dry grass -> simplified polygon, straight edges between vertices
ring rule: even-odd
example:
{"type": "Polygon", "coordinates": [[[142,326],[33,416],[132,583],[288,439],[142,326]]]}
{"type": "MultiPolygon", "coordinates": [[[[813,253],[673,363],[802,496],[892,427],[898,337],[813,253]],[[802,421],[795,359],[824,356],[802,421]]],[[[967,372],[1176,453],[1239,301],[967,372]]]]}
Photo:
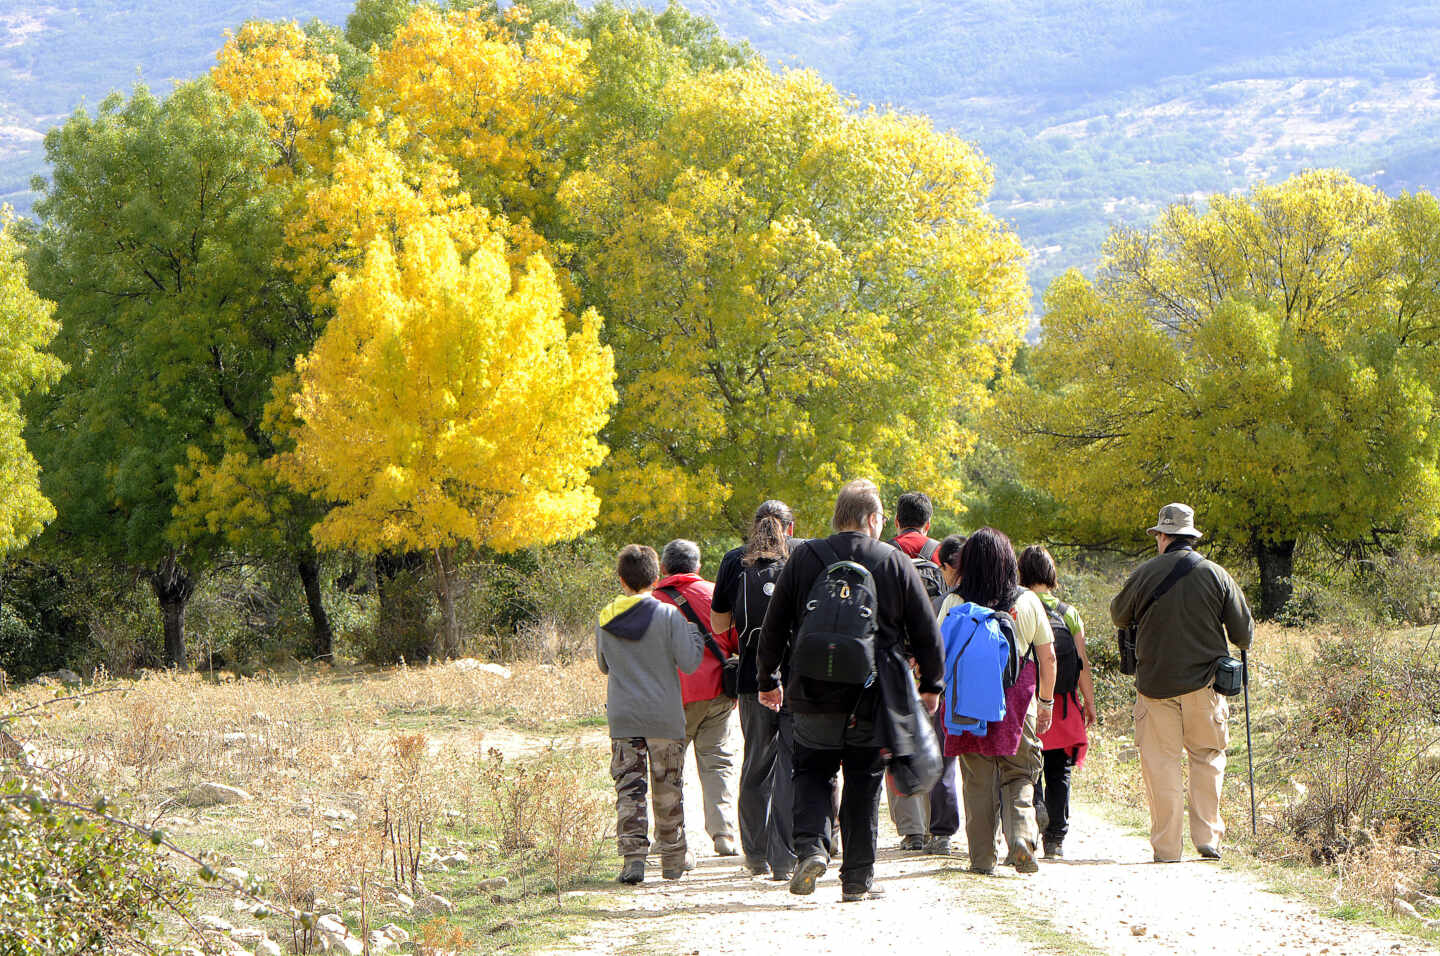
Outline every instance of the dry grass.
{"type": "MultiPolygon", "coordinates": [[[[457,893],[455,913],[444,914],[461,937],[484,925],[496,899],[514,903],[524,894],[487,892],[474,902],[459,896],[468,885],[488,876],[551,872],[553,880],[522,879],[531,895],[554,894],[583,876],[605,834],[586,795],[608,789],[604,761],[587,726],[603,719],[604,679],[588,659],[570,666],[516,664],[510,677],[452,665],[384,670],[328,668],[248,679],[220,679],[157,672],[126,682],[101,678],[86,700],[57,705],[9,727],[77,798],[109,797],[133,820],[161,828],[181,846],[216,853],[219,865],[237,866],[263,880],[270,898],[319,913],[340,913],[357,933],[393,920],[406,926],[404,905],[395,903],[394,883],[418,902],[431,892],[457,893]],[[557,837],[533,836],[524,861],[488,825],[486,773],[498,752],[533,785],[537,827],[557,837]],[[250,798],[231,805],[196,806],[191,794],[202,781],[242,788],[250,798]],[[577,807],[569,817],[554,808],[577,807]]],[[[282,943],[301,953],[321,942],[308,927],[271,920],[264,926],[282,943]]],[[[0,697],[0,711],[10,712],[56,695],[55,689],[29,686],[0,697]]],[[[216,894],[201,909],[241,923],[248,919],[228,911],[228,898],[216,894]]],[[[418,941],[425,922],[416,910],[408,920],[418,941]]],[[[430,940],[454,939],[456,934],[436,926],[430,940]]]]}

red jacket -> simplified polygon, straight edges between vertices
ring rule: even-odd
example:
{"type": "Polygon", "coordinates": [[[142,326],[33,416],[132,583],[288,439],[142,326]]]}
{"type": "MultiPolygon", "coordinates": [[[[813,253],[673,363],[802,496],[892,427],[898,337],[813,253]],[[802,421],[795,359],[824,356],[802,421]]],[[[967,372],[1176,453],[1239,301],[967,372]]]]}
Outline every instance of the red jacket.
{"type": "MultiPolygon", "coordinates": [[[[656,599],[672,606],[676,603],[661,589],[673,587],[678,590],[693,608],[701,622],[706,625],[704,632],[708,635],[713,589],[713,584],[692,573],[674,575],[664,578],[656,585],[653,594],[656,599]]],[[[683,704],[710,700],[723,695],[721,662],[707,646],[704,650],[700,665],[691,674],[679,673],[683,704]]],[[[739,643],[732,628],[714,640],[727,656],[737,652],[739,643]]]]}
{"type": "Polygon", "coordinates": [[[919,557],[924,548],[932,539],[917,529],[912,529],[894,538],[891,542],[912,558],[919,557]]]}

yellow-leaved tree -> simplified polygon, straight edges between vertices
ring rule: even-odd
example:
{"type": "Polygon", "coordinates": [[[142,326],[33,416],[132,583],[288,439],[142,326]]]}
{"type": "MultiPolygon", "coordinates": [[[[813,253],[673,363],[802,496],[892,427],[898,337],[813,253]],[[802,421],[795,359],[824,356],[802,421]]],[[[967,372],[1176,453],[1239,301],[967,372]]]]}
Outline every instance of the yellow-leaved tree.
{"type": "Polygon", "coordinates": [[[374,64],[361,89],[362,107],[406,120],[414,144],[439,155],[455,168],[474,202],[515,222],[531,221],[543,232],[555,217],[555,192],[570,166],[571,145],[567,138],[587,82],[583,66],[588,45],[541,22],[521,38],[510,20],[527,16],[523,7],[498,20],[484,9],[441,11],[420,5],[387,47],[376,50],[374,64]]]}
{"type": "Polygon", "coordinates": [[[27,275],[7,213],[0,220],[0,555],[23,545],[40,532],[46,523],[55,517],[55,510],[40,489],[38,466],[23,437],[25,422],[21,401],[32,391],[44,391],[60,377],[64,367],[58,359],[44,350],[59,328],[53,317],[54,305],[30,291],[27,275]]]}
{"type": "Polygon", "coordinates": [[[425,551],[431,555],[445,624],[439,651],[452,656],[461,642],[454,604],[454,548],[466,543],[505,551],[564,540],[591,528],[600,505],[588,477],[606,453],[597,437],[615,400],[612,351],[600,343],[600,317],[586,311],[574,331],[567,331],[559,288],[549,263],[534,255],[514,280],[502,235],[491,235],[465,257],[443,222],[427,219],[410,227],[398,247],[383,236],[374,237],[360,266],[335,281],[336,311],[310,355],[297,362],[300,381],[293,408],[299,424],[293,453],[283,456],[280,467],[287,480],[334,505],[312,531],[319,546],[371,553],[425,551]]]}
{"type": "Polygon", "coordinates": [[[1294,550],[1307,539],[1363,547],[1401,529],[1429,537],[1440,531],[1440,293],[1440,202],[1428,194],[1392,198],[1338,171],[1313,171],[1239,195],[1210,197],[1204,208],[1176,204],[1145,230],[1116,230],[1094,280],[1071,271],[1047,291],[1042,341],[1030,356],[1028,375],[1003,382],[988,425],[994,442],[1011,453],[1021,479],[1057,506],[1048,526],[1024,528],[1027,533],[1092,544],[1133,539],[1166,500],[1185,500],[1197,508],[1199,526],[1215,540],[1251,552],[1260,572],[1261,615],[1277,615],[1291,597],[1294,550]]]}
{"type": "Polygon", "coordinates": [[[655,134],[617,133],[586,168],[568,179],[559,194],[578,231],[578,268],[586,294],[609,316],[621,402],[606,437],[614,452],[597,479],[605,505],[600,521],[621,536],[632,523],[650,535],[730,533],[744,526],[758,501],[774,497],[795,501],[823,501],[851,474],[881,474],[890,492],[922,487],[943,506],[961,508],[962,462],[975,440],[972,421],[987,398],[986,385],[1009,361],[1021,338],[1027,291],[1021,246],[1012,232],[983,208],[991,181],[989,168],[971,146],[916,117],[856,110],[816,75],[748,66],[675,80],[661,93],[655,134]]]}
{"type": "Polygon", "coordinates": [[[284,165],[293,165],[307,141],[325,128],[325,112],[335,99],[331,84],[340,69],[339,58],[295,22],[249,21],[236,33],[227,33],[227,40],[210,75],[214,85],[234,102],[254,107],[265,121],[284,165]]]}

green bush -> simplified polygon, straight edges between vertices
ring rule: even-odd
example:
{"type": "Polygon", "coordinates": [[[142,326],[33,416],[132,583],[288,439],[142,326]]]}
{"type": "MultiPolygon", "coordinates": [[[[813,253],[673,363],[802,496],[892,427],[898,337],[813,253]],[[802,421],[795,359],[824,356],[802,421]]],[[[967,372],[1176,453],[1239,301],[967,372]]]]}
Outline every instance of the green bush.
{"type": "Polygon", "coordinates": [[[37,793],[23,793],[19,781],[0,782],[0,913],[5,927],[0,936],[0,956],[70,956],[74,954],[166,953],[175,951],[155,938],[158,910],[184,910],[188,905],[188,893],[152,845],[130,831],[118,829],[83,812],[54,805],[37,793]]]}

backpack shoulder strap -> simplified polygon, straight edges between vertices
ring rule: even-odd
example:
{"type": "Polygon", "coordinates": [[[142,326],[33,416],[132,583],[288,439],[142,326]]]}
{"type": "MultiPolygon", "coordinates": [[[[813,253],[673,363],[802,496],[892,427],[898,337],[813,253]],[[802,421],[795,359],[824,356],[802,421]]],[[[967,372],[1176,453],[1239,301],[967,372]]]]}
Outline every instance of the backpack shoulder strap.
{"type": "Polygon", "coordinates": [[[809,543],[826,568],[841,561],[834,549],[826,539],[821,538],[811,539],[809,543]]]}
{"type": "Polygon", "coordinates": [[[1176,584],[1205,560],[1198,552],[1190,550],[1176,562],[1166,577],[1155,590],[1136,615],[1134,620],[1137,625],[1159,599],[1165,595],[1176,584]]]}
{"type": "Polygon", "coordinates": [[[726,661],[726,657],[711,635],[709,627],[701,622],[698,615],[693,606],[677,588],[670,586],[658,590],[671,598],[677,608],[686,618],[692,624],[698,629],[708,649],[722,664],[726,661]]]}
{"type": "Polygon", "coordinates": [[[940,543],[930,538],[919,552],[919,557],[927,561],[934,562],[934,556],[939,549],[940,543]]]}

